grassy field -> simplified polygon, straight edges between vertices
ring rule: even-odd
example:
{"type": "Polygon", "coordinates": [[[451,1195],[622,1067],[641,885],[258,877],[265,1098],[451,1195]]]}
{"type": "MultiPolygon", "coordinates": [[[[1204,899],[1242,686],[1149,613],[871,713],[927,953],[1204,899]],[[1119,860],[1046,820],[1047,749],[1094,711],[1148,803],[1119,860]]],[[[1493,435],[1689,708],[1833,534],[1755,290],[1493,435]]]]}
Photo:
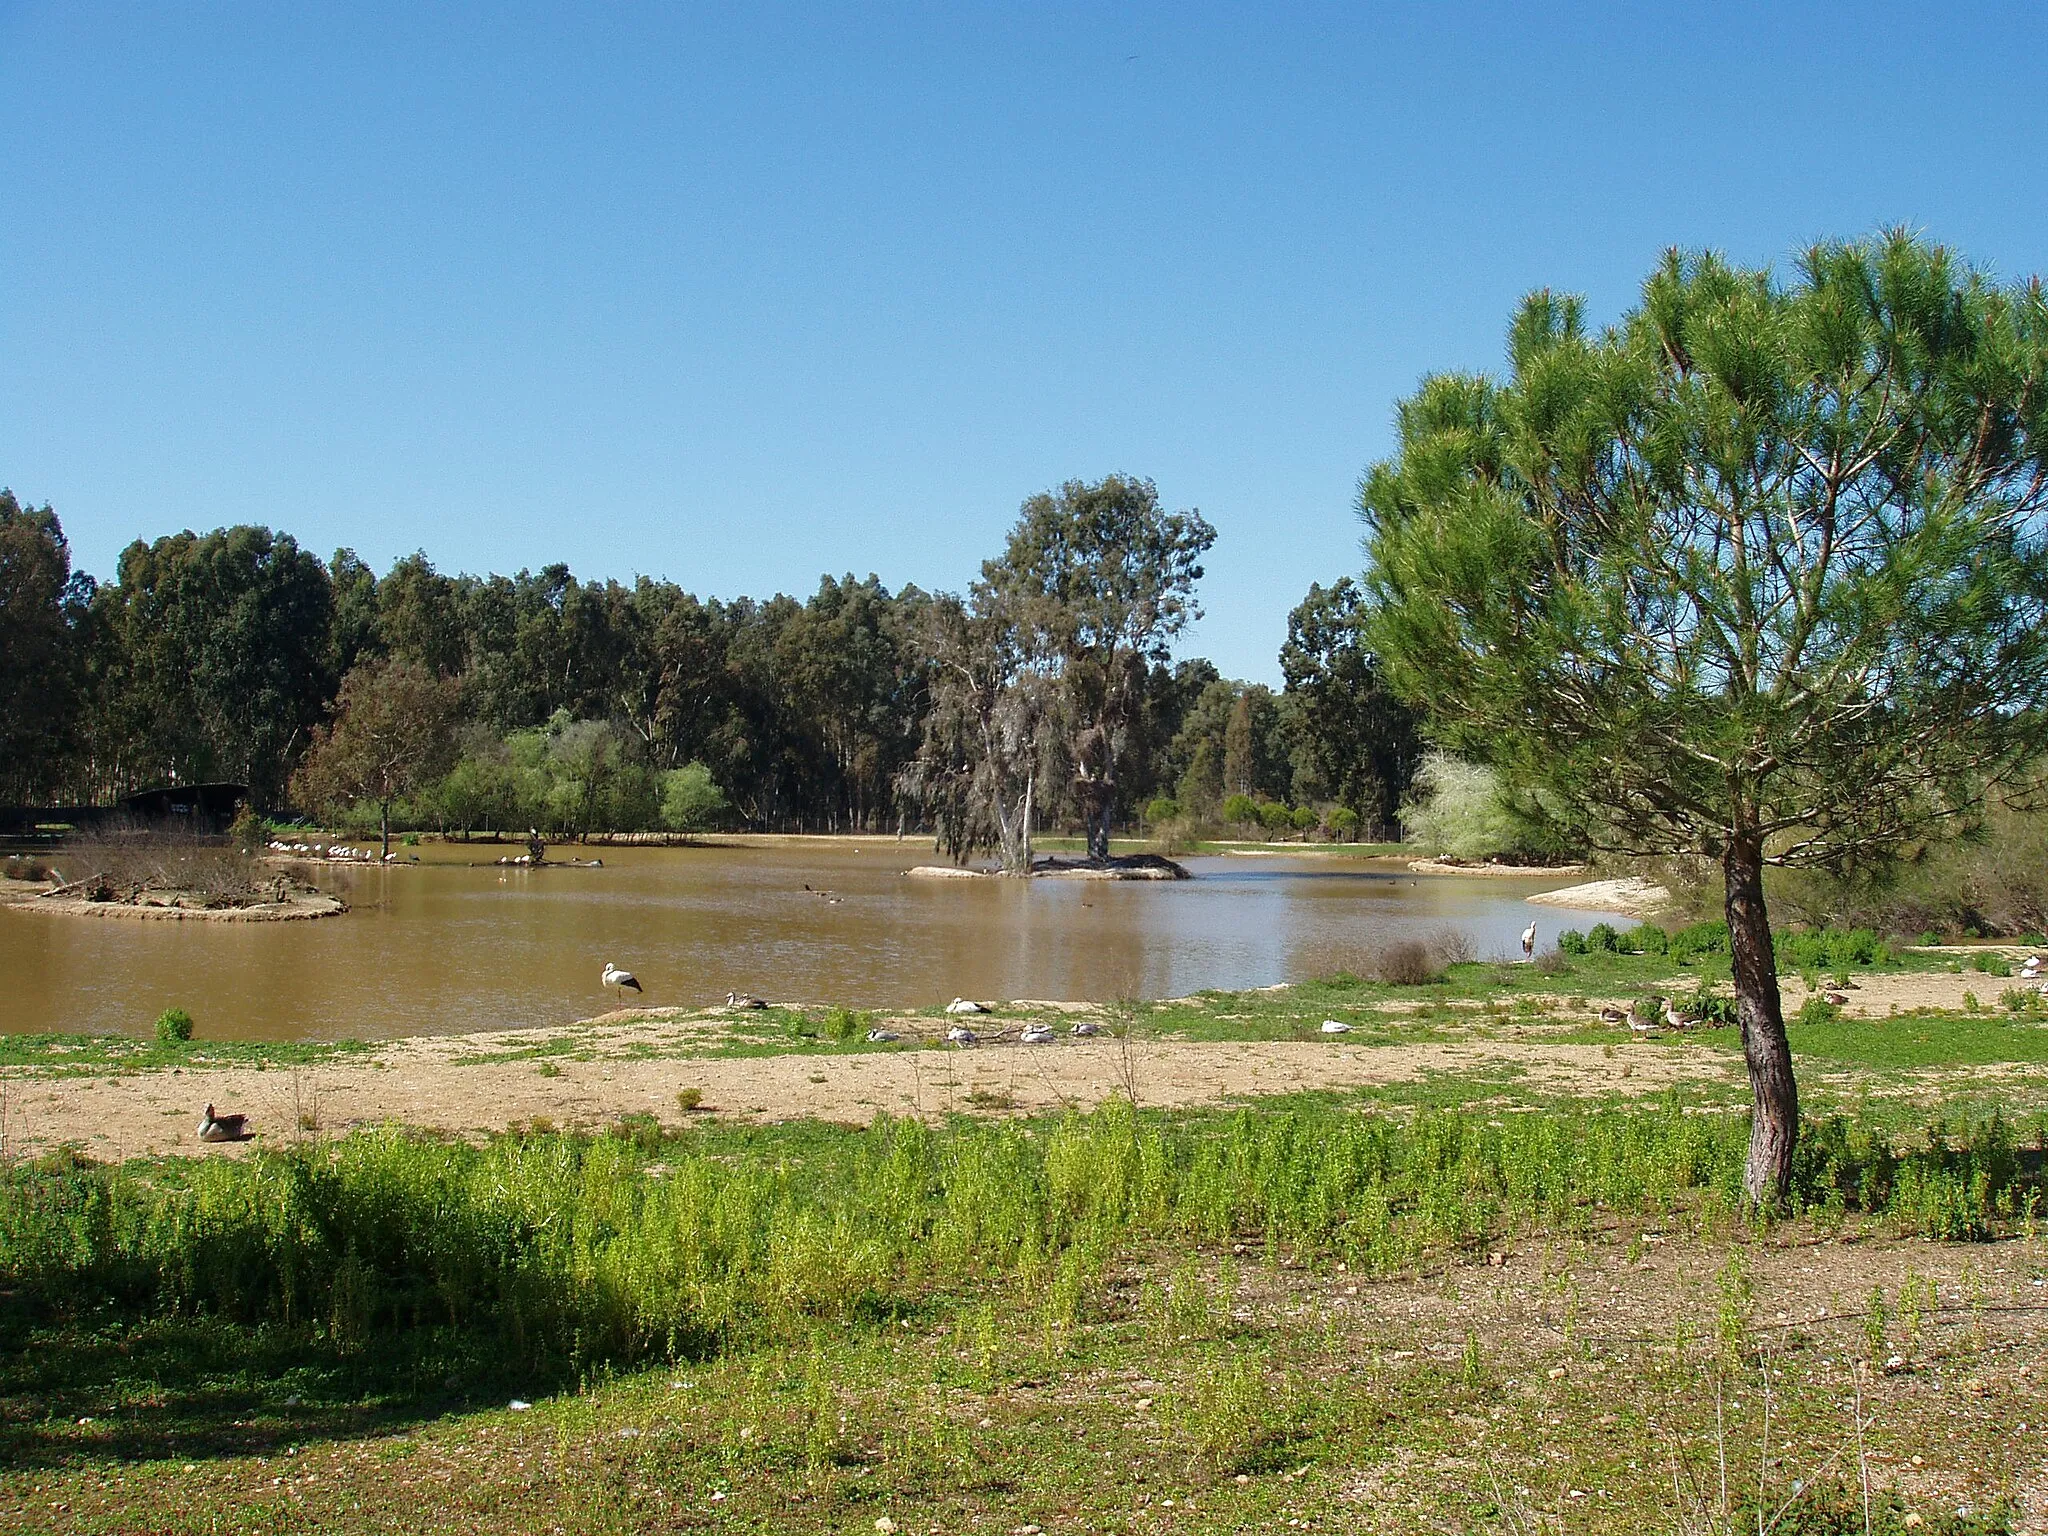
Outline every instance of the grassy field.
{"type": "MultiPolygon", "coordinates": [[[[1728,1089],[1575,1095],[1482,1073],[1174,1113],[1113,1101],[1084,1114],[843,1125],[630,1117],[597,1134],[521,1133],[463,1142],[392,1127],[230,1160],[141,1159],[101,1166],[61,1152],[0,1167],[0,1529],[97,1532],[1212,1531],[2015,1531],[2048,1514],[2047,1102],[2038,1097],[2048,1026],[1992,967],[1976,1008],[1794,1024],[1810,1110],[1791,1212],[1765,1221],[1737,1196],[1747,1120],[1728,1089]]],[[[1307,1040],[1325,1017],[1356,1020],[1350,1045],[1453,1037],[1615,1041],[1587,1020],[1591,999],[1722,985],[1712,949],[1677,960],[1597,950],[1541,967],[1451,964],[1417,985],[1341,976],[1287,990],[1106,1006],[1111,1027],[1162,1040],[1307,1040]]],[[[11,1073],[148,1072],[227,1048],[17,1042],[11,1073]]],[[[868,1016],[829,1010],[734,1019],[720,1050],[847,1052],[868,1016]]],[[[1829,974],[1949,972],[1965,959],[1845,951],[1818,959],[1829,974]]],[[[1616,1050],[1735,1052],[1732,1030],[1615,1045],[1616,1050]]]]}

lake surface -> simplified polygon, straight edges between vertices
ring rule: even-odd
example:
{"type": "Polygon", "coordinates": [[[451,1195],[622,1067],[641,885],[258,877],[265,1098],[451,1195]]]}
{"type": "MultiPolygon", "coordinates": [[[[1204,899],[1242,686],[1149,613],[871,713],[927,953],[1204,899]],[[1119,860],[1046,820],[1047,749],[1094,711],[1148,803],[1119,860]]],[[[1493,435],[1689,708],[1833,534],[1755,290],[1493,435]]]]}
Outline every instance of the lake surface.
{"type": "Polygon", "coordinates": [[[564,1023],[613,1007],[597,976],[608,959],[637,973],[649,1005],[705,1005],[741,989],[778,1001],[913,1007],[966,997],[1085,999],[1160,997],[1294,981],[1360,965],[1377,945],[1453,926],[1469,934],[1480,957],[1519,954],[1517,935],[1533,915],[1545,935],[1614,915],[1526,905],[1523,897],[1570,881],[1411,876],[1332,854],[1189,859],[1196,880],[1168,883],[912,879],[904,870],[934,860],[927,843],[883,840],[667,848],[599,848],[603,869],[491,867],[500,846],[427,845],[417,866],[317,869],[311,877],[352,904],[348,915],[313,922],[229,924],[76,918],[0,909],[0,1029],[146,1032],[162,1008],[184,1006],[211,1038],[371,1038],[564,1023]]]}

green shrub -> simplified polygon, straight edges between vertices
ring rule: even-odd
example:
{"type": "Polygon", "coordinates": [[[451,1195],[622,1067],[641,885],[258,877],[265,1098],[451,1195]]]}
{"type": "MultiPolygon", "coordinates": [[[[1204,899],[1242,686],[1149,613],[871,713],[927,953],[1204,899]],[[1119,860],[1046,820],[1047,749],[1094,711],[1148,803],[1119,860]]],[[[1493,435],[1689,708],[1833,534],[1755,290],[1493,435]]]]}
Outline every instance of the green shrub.
{"type": "Polygon", "coordinates": [[[1345,840],[1354,840],[1362,824],[1359,815],[1349,807],[1339,806],[1330,811],[1327,818],[1327,825],[1330,833],[1333,837],[1345,840]]]}
{"type": "Polygon", "coordinates": [[[863,1037],[869,1025],[868,1016],[864,1013],[835,1006],[828,1015],[827,1030],[834,1040],[841,1043],[850,1043],[863,1037]]]}
{"type": "Polygon", "coordinates": [[[1971,959],[1971,966],[1975,971],[1996,977],[2010,977],[2012,973],[2010,964],[2002,954],[1988,950],[1979,952],[1971,959]]]}
{"type": "Polygon", "coordinates": [[[1250,796],[1240,793],[1228,796],[1222,803],[1221,814],[1226,823],[1242,827],[1256,826],[1260,819],[1259,806],[1250,796]]]}
{"type": "Polygon", "coordinates": [[[195,1026],[193,1018],[184,1008],[172,1007],[163,1011],[155,1022],[155,1038],[160,1045],[171,1047],[187,1044],[193,1039],[195,1026]]]}
{"type": "Polygon", "coordinates": [[[2043,1012],[2048,1002],[2036,987],[2006,988],[2001,994],[2000,1003],[2007,1011],[2017,1014],[2037,1014],[2043,1012]]]}
{"type": "Polygon", "coordinates": [[[1180,815],[1181,809],[1177,801],[1170,797],[1162,795],[1154,798],[1145,805],[1143,812],[1143,819],[1148,825],[1155,826],[1174,819],[1180,815]]]}
{"type": "Polygon", "coordinates": [[[1298,807],[1291,811],[1289,819],[1292,829],[1298,832],[1307,832],[1319,825],[1320,817],[1316,811],[1308,807],[1298,807]]]}
{"type": "Polygon", "coordinates": [[[1667,955],[1670,945],[1669,937],[1664,929],[1653,923],[1644,923],[1631,930],[1623,939],[1624,946],[1629,952],[1647,955],[1667,955]]]}
{"type": "Polygon", "coordinates": [[[1795,1021],[1799,1025],[1806,1026],[1828,1024],[1839,1021],[1842,1015],[1841,1006],[1828,1002],[1824,996],[1813,995],[1807,997],[1800,1006],[1795,1021]]]}
{"type": "Polygon", "coordinates": [[[1586,936],[1587,949],[1591,952],[1614,953],[1619,949],[1619,935],[1611,925],[1603,921],[1594,925],[1586,936]]]}
{"type": "Polygon", "coordinates": [[[1670,936],[1667,953],[1674,962],[1683,965],[1702,955],[1726,955],[1729,951],[1729,937],[1726,923],[1722,921],[1693,923],[1670,936]]]}
{"type": "Polygon", "coordinates": [[[1587,935],[1575,929],[1569,929],[1559,932],[1556,941],[1556,948],[1558,952],[1569,955],[1586,955],[1589,951],[1589,943],[1587,935]]]}
{"type": "Polygon", "coordinates": [[[695,761],[660,775],[659,812],[662,825],[668,830],[685,833],[707,830],[722,823],[730,813],[729,803],[704,763],[695,761]]]}

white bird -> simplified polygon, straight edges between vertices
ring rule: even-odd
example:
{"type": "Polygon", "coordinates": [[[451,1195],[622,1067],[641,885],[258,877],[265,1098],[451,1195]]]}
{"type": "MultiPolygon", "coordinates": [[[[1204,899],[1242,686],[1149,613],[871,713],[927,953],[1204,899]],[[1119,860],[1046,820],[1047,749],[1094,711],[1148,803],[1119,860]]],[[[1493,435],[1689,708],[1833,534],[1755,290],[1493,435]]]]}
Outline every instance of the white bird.
{"type": "Polygon", "coordinates": [[[198,1127],[198,1138],[203,1142],[226,1142],[244,1140],[247,1135],[245,1114],[236,1114],[221,1116],[216,1114],[214,1105],[209,1102],[205,1106],[203,1115],[198,1127]]]}
{"type": "Polygon", "coordinates": [[[972,1030],[960,1024],[949,1027],[946,1037],[949,1043],[960,1045],[974,1045],[977,1041],[979,1036],[972,1030]]]}
{"type": "Polygon", "coordinates": [[[1533,921],[1524,929],[1520,937],[1521,947],[1526,959],[1532,957],[1537,935],[1537,923],[1533,921]]]}
{"type": "Polygon", "coordinates": [[[623,990],[630,989],[638,993],[643,991],[641,985],[631,973],[618,967],[608,961],[604,965],[601,977],[601,983],[605,988],[615,990],[622,1000],[623,990]]]}
{"type": "Polygon", "coordinates": [[[742,1009],[763,1009],[768,1006],[766,1002],[749,994],[728,992],[727,1007],[742,1009]]]}
{"type": "Polygon", "coordinates": [[[901,1037],[898,1033],[885,1028],[878,1027],[869,1030],[865,1037],[868,1043],[887,1043],[899,1041],[901,1037]]]}
{"type": "Polygon", "coordinates": [[[2042,967],[2041,957],[2037,954],[2030,954],[2023,963],[2019,973],[2022,978],[2031,980],[2039,977],[2042,967]]]}
{"type": "Polygon", "coordinates": [[[952,1015],[968,1015],[983,1014],[990,1011],[986,1006],[978,1002],[957,997],[945,1006],[945,1013],[952,1015]]]}
{"type": "Polygon", "coordinates": [[[1319,1028],[1323,1034],[1334,1035],[1352,1032],[1353,1025],[1345,1022],[1334,1020],[1324,1020],[1319,1028]]]}
{"type": "Polygon", "coordinates": [[[1023,1027],[1020,1037],[1020,1043],[1027,1045],[1039,1045],[1052,1043],[1055,1037],[1053,1029],[1048,1025],[1041,1022],[1031,1022],[1023,1027]]]}
{"type": "Polygon", "coordinates": [[[1072,1025],[1071,1034],[1081,1037],[1091,1037],[1100,1034],[1100,1026],[1090,1020],[1083,1020],[1072,1025]]]}

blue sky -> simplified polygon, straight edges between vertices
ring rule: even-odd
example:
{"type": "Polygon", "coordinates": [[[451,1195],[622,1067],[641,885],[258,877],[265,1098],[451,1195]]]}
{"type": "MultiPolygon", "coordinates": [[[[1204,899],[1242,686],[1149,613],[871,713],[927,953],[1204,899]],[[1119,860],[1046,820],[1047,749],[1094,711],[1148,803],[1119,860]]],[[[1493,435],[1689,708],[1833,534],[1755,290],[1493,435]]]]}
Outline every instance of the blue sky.
{"type": "Polygon", "coordinates": [[[1429,370],[1496,366],[1511,305],[1537,285],[1580,291],[1610,320],[1666,245],[1712,245],[1745,262],[1780,262],[1808,239],[1909,223],[2009,278],[2044,269],[2044,8],[2031,6],[1197,7],[427,7],[0,5],[0,483],[59,510],[81,566],[105,576],[130,538],[251,520],[285,528],[322,554],[348,544],[379,568],[419,547],[444,569],[509,570],[563,558],[582,576],[664,575],[706,595],[808,593],[827,570],[958,590],[997,548],[1023,497],[1067,478],[1138,472],[1217,524],[1202,623],[1186,644],[1238,675],[1274,680],[1287,611],[1308,587],[1357,567],[1356,479],[1389,445],[1392,406],[1429,370]]]}

